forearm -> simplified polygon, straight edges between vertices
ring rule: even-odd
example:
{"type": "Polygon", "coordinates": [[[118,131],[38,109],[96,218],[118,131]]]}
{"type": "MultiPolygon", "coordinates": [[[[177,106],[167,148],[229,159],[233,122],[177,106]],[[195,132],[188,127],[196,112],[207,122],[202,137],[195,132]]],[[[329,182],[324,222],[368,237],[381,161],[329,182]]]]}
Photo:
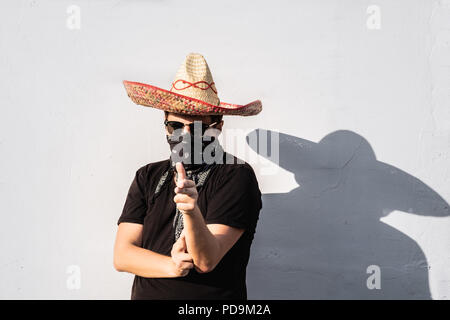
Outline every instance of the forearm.
{"type": "Polygon", "coordinates": [[[192,256],[194,265],[203,272],[209,272],[215,267],[218,262],[218,255],[220,251],[219,245],[220,245],[216,238],[210,231],[206,225],[202,215],[197,205],[194,210],[188,214],[184,214],[183,218],[184,224],[184,230],[186,241],[187,250],[192,256]]]}
{"type": "Polygon", "coordinates": [[[142,248],[132,244],[127,244],[115,249],[114,258],[114,265],[117,271],[128,272],[142,277],[151,278],[157,278],[176,277],[173,271],[173,266],[174,264],[171,257],[160,254],[147,249],[142,248]]]}

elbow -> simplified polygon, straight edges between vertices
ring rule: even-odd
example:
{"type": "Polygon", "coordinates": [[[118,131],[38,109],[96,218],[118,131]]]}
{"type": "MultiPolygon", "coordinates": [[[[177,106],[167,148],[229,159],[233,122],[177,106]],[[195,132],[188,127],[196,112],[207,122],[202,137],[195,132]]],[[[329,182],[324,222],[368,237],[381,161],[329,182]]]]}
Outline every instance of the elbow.
{"type": "Polygon", "coordinates": [[[119,252],[115,252],[114,254],[113,263],[114,269],[119,272],[123,272],[125,271],[125,267],[123,261],[123,260],[119,252]]]}
{"type": "Polygon", "coordinates": [[[214,270],[217,264],[216,263],[208,262],[203,262],[205,263],[201,263],[197,265],[196,266],[196,270],[200,273],[208,273],[214,270]]]}
{"type": "Polygon", "coordinates": [[[114,264],[114,269],[119,272],[124,272],[124,269],[122,265],[118,262],[114,260],[113,266],[114,264]]]}
{"type": "Polygon", "coordinates": [[[116,260],[118,259],[114,259],[113,265],[115,270],[119,272],[123,272],[124,270],[123,266],[122,265],[119,261],[116,260]]]}
{"type": "MultiPolygon", "coordinates": [[[[194,265],[196,265],[196,270],[200,273],[208,273],[213,271],[219,263],[221,260],[223,258],[216,253],[208,256],[204,256],[203,259],[199,260],[197,265],[194,261],[194,265]]],[[[220,248],[218,248],[216,252],[221,252],[220,248]]]]}

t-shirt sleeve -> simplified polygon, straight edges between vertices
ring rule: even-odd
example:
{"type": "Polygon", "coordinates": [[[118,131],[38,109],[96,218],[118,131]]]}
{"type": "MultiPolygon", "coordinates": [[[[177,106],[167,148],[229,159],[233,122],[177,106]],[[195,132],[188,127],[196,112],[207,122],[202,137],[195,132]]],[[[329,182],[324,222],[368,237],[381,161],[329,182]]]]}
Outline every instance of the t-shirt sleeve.
{"type": "Polygon", "coordinates": [[[262,206],[261,199],[261,195],[256,177],[252,168],[249,165],[237,167],[218,178],[219,180],[217,184],[216,190],[208,204],[205,220],[206,224],[224,224],[233,227],[252,230],[256,227],[257,220],[259,219],[259,212],[262,206]]]}
{"type": "Polygon", "coordinates": [[[147,201],[145,183],[145,176],[143,168],[140,168],[136,173],[134,178],[129,189],[127,197],[120,217],[118,220],[117,224],[120,224],[122,222],[127,222],[143,224],[145,215],[147,210],[147,201]]]}

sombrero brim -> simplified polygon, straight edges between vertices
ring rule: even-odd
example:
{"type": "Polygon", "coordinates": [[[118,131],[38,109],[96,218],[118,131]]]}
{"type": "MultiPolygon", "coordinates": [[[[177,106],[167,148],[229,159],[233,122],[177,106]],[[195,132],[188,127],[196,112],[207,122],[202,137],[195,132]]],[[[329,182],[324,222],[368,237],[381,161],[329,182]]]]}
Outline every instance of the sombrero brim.
{"type": "Polygon", "coordinates": [[[150,85],[136,82],[126,81],[123,82],[128,95],[135,104],[151,107],[171,112],[198,115],[232,115],[249,116],[258,114],[262,109],[262,105],[260,100],[256,100],[245,105],[240,105],[221,102],[218,106],[213,105],[203,101],[150,85]]]}

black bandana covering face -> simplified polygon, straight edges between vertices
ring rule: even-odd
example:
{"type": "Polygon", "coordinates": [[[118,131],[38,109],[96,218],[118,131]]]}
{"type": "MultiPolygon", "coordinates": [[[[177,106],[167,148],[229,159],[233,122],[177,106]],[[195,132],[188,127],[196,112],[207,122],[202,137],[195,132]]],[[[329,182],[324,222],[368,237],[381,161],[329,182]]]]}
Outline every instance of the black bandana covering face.
{"type": "Polygon", "coordinates": [[[206,164],[211,164],[217,155],[220,155],[217,151],[222,151],[218,140],[213,136],[201,136],[188,133],[184,133],[182,134],[178,134],[166,135],[166,139],[169,144],[171,152],[171,164],[173,168],[177,162],[182,162],[186,170],[194,170],[203,166],[206,164]]]}
{"type": "MultiPolygon", "coordinates": [[[[187,178],[194,181],[197,188],[201,187],[205,181],[212,167],[216,163],[223,163],[217,159],[223,159],[223,155],[224,151],[219,142],[214,136],[199,136],[188,133],[176,135],[165,135],[169,144],[171,152],[171,169],[177,180],[178,176],[175,166],[177,162],[182,162],[185,168],[187,178]]],[[[183,215],[177,207],[173,223],[174,233],[174,240],[177,241],[184,227],[183,215]]],[[[163,184],[166,177],[159,183],[163,184]]]]}

